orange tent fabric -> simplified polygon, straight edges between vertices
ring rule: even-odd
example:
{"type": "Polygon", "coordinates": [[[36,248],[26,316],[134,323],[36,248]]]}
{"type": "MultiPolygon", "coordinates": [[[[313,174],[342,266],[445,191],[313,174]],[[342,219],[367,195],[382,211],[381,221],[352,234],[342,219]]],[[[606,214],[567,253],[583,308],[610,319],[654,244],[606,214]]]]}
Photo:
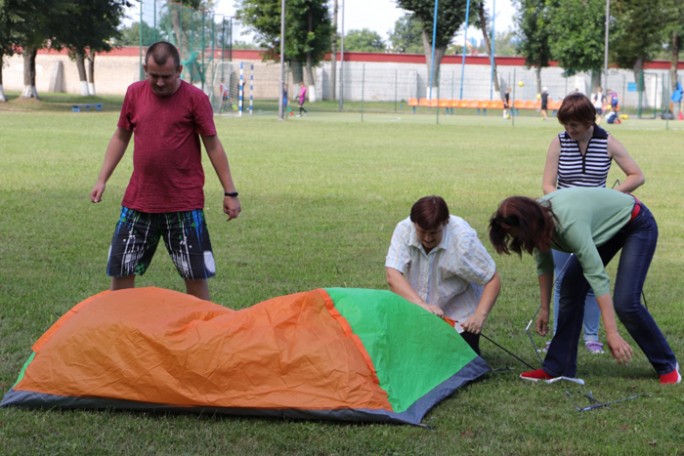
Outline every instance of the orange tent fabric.
{"type": "Polygon", "coordinates": [[[444,390],[444,381],[457,387],[489,370],[485,362],[472,353],[448,325],[389,292],[373,290],[362,293],[319,289],[270,299],[238,312],[182,293],[156,288],[139,288],[98,294],[75,306],[38,339],[33,346],[33,353],[16,383],[3,400],[1,406],[118,408],[180,411],[197,410],[248,415],[271,415],[313,418],[396,421],[419,424],[426,410],[454,390],[444,390]],[[433,384],[394,385],[389,364],[378,376],[378,366],[383,358],[382,337],[356,334],[369,326],[369,318],[358,311],[373,308],[373,301],[383,302],[401,300],[403,311],[418,312],[421,318],[438,325],[449,338],[447,349],[460,350],[466,356],[449,370],[439,373],[433,384]],[[396,408],[403,401],[391,397],[393,390],[411,392],[420,389],[400,411],[396,408]],[[451,378],[462,370],[464,364],[470,366],[465,377],[451,378]],[[440,394],[426,401],[431,390],[441,386],[440,394]],[[374,346],[371,353],[365,344],[374,346]]]}

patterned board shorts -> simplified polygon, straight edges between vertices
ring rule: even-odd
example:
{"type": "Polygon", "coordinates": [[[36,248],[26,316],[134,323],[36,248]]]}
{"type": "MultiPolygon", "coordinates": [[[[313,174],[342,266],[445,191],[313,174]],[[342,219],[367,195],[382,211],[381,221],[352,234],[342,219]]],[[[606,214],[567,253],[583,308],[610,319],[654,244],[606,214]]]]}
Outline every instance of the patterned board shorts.
{"type": "Polygon", "coordinates": [[[113,277],[124,277],[132,275],[143,275],[149,266],[161,237],[181,277],[185,279],[205,279],[215,276],[215,264],[203,210],[199,209],[191,211],[154,214],[145,213],[123,207],[114,233],[109,251],[107,267],[107,275],[113,277]]]}

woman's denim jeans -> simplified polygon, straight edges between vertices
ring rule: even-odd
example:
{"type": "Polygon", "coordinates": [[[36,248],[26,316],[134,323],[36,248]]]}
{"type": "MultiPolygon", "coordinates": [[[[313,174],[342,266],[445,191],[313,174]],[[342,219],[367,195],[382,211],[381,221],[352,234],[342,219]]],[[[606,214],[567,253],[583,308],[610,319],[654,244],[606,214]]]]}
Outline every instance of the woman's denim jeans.
{"type": "MultiPolygon", "coordinates": [[[[675,370],[677,361],[671,348],[649,312],[641,303],[641,295],[646,276],[655,251],[658,235],[657,224],[651,213],[645,205],[641,204],[640,213],[605,244],[597,248],[605,266],[622,249],[615,282],[613,300],[616,314],[634,340],[644,353],[660,376],[675,370]]],[[[566,269],[561,287],[557,330],[544,361],[544,371],[553,376],[576,377],[578,341],[582,327],[583,308],[586,294],[590,287],[583,274],[582,268],[577,258],[573,256],[566,269]]]]}
{"type": "MultiPolygon", "coordinates": [[[[590,289],[585,298],[583,323],[584,337],[584,342],[595,341],[599,341],[600,315],[600,311],[592,290],[590,289]]],[[[557,326],[560,295],[560,291],[565,271],[565,266],[572,256],[570,253],[554,250],[552,250],[553,259],[555,264],[554,273],[555,286],[553,291],[554,307],[553,333],[555,334],[557,326]]]]}

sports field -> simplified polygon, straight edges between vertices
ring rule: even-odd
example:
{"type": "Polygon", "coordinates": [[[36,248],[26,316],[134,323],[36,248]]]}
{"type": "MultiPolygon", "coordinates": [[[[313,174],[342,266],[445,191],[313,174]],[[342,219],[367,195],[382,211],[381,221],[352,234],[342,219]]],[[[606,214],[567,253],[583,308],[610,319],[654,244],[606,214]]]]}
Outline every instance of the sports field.
{"type": "MultiPolygon", "coordinates": [[[[507,122],[497,113],[487,116],[400,112],[317,113],[313,103],[308,117],[278,121],[274,114],[216,118],[220,137],[227,150],[244,211],[237,220],[226,223],[221,210],[222,190],[206,160],[206,211],[219,273],[210,283],[214,302],[239,309],[273,297],[320,287],[355,287],[384,289],[384,259],[393,228],[417,198],[431,193],[444,196],[452,212],[469,220],[491,252],[486,230],[488,219],[500,200],[512,194],[539,195],[546,148],[561,126],[529,114],[507,122]]],[[[0,408],[0,453],[4,455],[399,455],[684,454],[682,419],[684,384],[663,388],[645,358],[620,326],[623,336],[632,344],[636,354],[628,366],[618,366],[608,355],[596,356],[580,350],[578,375],[586,381],[585,387],[570,383],[532,384],[516,378],[527,367],[486,339],[481,342],[484,356],[494,371],[438,405],[425,419],[428,429],[407,426],[98,411],[31,411],[0,408]],[[613,404],[583,412],[576,410],[592,404],[589,397],[613,404]]],[[[111,179],[102,203],[93,205],[88,196],[117,120],[117,100],[107,100],[103,112],[71,113],[65,104],[0,108],[0,364],[0,394],[10,388],[31,351],[31,344],[62,314],[81,300],[109,287],[104,271],[109,242],[131,168],[131,149],[111,179]]],[[[632,119],[608,129],[625,145],[646,174],[647,182],[637,193],[655,214],[661,231],[658,249],[645,288],[647,304],[680,360],[684,362],[684,257],[684,203],[681,187],[684,122],[632,119]]],[[[533,259],[493,255],[502,276],[503,290],[483,333],[530,364],[538,362],[524,329],[539,305],[533,259]]],[[[147,273],[137,284],[183,290],[182,282],[161,247],[147,273]]],[[[622,176],[614,169],[609,183],[622,176]]]]}

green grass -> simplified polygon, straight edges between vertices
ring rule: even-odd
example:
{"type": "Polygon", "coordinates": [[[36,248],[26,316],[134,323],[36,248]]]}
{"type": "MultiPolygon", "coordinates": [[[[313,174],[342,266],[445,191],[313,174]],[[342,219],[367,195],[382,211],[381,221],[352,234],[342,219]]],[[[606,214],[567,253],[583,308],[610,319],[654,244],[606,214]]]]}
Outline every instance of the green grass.
{"type": "MultiPolygon", "coordinates": [[[[511,194],[538,195],[546,149],[559,125],[530,116],[518,118],[514,127],[498,115],[478,116],[395,113],[318,114],[313,103],[308,118],[279,121],[272,115],[217,119],[219,134],[228,151],[244,211],[237,220],[226,223],[221,211],[222,191],[207,161],[206,210],[219,273],[210,283],[214,302],[240,309],[272,297],[319,287],[360,287],[385,289],[383,261],[393,228],[418,197],[428,194],[444,195],[453,213],[465,218],[477,229],[487,248],[486,222],[500,200],[511,194]]],[[[435,407],[424,420],[431,430],[402,426],[117,412],[0,410],[0,453],[10,455],[46,454],[53,455],[203,455],[208,454],[395,455],[684,454],[682,386],[663,388],[638,347],[631,365],[619,366],[607,356],[590,356],[580,350],[579,375],[588,382],[584,388],[573,384],[535,385],[516,379],[523,365],[484,339],[483,354],[495,371],[435,407]],[[638,394],[639,398],[589,412],[576,412],[575,405],[588,406],[588,392],[605,402],[638,394]]],[[[131,168],[130,150],[109,182],[102,204],[94,205],[87,199],[117,119],[117,99],[96,98],[108,102],[104,113],[70,113],[66,96],[22,106],[0,106],[0,241],[0,392],[10,389],[35,340],[62,314],[81,300],[109,287],[104,271],[108,245],[131,168]]],[[[684,243],[680,168],[684,122],[631,120],[610,128],[644,169],[648,182],[637,194],[655,213],[661,230],[659,247],[645,289],[648,305],[681,360],[684,353],[684,283],[681,279],[684,243]]],[[[532,363],[535,357],[523,330],[539,304],[532,258],[495,257],[503,280],[503,290],[484,331],[490,338],[532,363]]],[[[182,283],[162,248],[147,274],[137,283],[182,290],[182,283]]]]}

